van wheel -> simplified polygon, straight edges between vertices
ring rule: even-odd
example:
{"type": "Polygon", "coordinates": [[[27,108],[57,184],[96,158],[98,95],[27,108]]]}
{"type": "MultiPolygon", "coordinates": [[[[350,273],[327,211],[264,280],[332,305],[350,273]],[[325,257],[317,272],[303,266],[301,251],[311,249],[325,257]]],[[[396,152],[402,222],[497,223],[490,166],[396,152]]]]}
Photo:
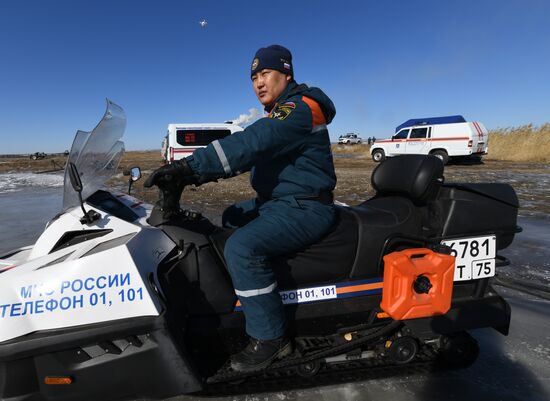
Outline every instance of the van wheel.
{"type": "Polygon", "coordinates": [[[373,151],[372,156],[373,161],[378,162],[380,162],[384,160],[385,158],[385,154],[384,150],[380,149],[377,149],[373,151]]]}
{"type": "Polygon", "coordinates": [[[442,150],[437,150],[431,153],[434,156],[438,157],[443,163],[445,166],[448,162],[449,160],[449,157],[446,151],[442,150]]]}

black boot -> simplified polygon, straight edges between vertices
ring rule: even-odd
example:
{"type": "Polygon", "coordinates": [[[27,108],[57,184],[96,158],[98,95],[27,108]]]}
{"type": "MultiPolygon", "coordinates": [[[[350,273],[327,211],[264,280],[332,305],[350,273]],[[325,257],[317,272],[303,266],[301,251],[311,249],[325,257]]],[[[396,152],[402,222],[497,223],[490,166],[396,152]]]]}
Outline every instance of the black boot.
{"type": "Polygon", "coordinates": [[[231,357],[231,368],[236,371],[247,372],[259,370],[266,368],[275,360],[291,354],[293,349],[291,341],[286,337],[282,337],[274,340],[260,340],[251,338],[249,343],[243,351],[231,357]]]}

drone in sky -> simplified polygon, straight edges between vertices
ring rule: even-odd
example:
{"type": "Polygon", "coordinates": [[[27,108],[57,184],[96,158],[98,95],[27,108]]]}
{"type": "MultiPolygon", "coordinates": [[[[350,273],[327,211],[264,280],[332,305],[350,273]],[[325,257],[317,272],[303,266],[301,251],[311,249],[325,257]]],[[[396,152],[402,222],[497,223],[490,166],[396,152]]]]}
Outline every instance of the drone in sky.
{"type": "Polygon", "coordinates": [[[199,23],[202,28],[206,27],[208,23],[207,21],[203,19],[202,21],[199,21],[199,23]]]}

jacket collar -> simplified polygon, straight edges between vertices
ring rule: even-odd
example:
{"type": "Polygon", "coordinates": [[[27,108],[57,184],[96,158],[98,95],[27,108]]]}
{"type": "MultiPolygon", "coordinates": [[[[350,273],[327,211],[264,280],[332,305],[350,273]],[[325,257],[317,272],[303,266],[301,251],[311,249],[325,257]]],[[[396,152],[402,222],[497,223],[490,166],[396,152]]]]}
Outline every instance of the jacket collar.
{"type": "Polygon", "coordinates": [[[288,84],[284,90],[281,94],[272,105],[265,106],[264,110],[266,113],[270,113],[275,107],[277,105],[281,103],[287,98],[288,98],[292,91],[293,92],[299,85],[293,80],[288,83],[288,84]]]}

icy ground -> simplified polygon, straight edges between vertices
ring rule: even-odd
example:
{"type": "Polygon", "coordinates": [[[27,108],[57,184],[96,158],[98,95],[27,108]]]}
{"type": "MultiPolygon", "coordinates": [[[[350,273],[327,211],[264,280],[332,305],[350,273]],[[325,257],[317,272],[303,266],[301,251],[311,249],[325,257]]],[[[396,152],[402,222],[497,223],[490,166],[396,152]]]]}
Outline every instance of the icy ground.
{"type": "Polygon", "coordinates": [[[30,173],[0,173],[0,194],[19,191],[31,188],[55,188],[63,186],[63,174],[38,174],[28,172],[30,173]]]}
{"type": "MultiPolygon", "coordinates": [[[[343,384],[324,385],[307,389],[286,391],[282,389],[277,392],[202,399],[212,401],[276,401],[375,400],[415,401],[458,400],[543,401],[550,400],[550,335],[548,330],[550,318],[550,301],[505,288],[497,287],[511,305],[512,315],[511,331],[507,338],[490,329],[478,330],[472,333],[480,343],[481,353],[477,363],[467,370],[434,373],[410,372],[381,379],[360,380],[343,384]]],[[[0,175],[0,255],[16,247],[32,244],[43,229],[46,222],[61,210],[62,192],[62,175],[53,174],[12,173],[0,175]]],[[[544,175],[538,179],[535,192],[524,187],[517,193],[526,198],[522,203],[531,212],[522,213],[518,223],[525,230],[516,236],[513,244],[502,253],[513,261],[510,266],[499,269],[500,275],[549,286],[550,280],[550,219],[545,209],[541,210],[537,205],[549,204],[548,184],[543,185],[544,175]]],[[[179,396],[169,401],[188,401],[201,399],[193,396],[179,396]]]]}

